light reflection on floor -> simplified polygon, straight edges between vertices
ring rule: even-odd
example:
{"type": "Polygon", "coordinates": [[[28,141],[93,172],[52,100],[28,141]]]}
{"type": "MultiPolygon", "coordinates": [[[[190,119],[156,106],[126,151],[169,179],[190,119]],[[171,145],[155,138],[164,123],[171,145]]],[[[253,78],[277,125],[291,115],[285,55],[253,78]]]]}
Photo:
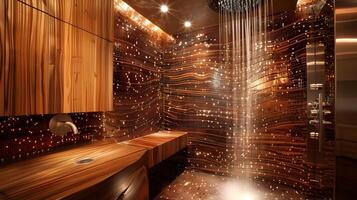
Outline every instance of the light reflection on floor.
{"type": "Polygon", "coordinates": [[[270,186],[265,186],[258,183],[253,183],[241,180],[236,180],[232,178],[218,176],[201,172],[198,172],[187,170],[178,177],[158,195],[155,199],[160,200],[166,199],[173,200],[239,200],[285,200],[289,199],[293,200],[306,199],[303,195],[292,189],[287,187],[276,186],[268,185],[270,186]]]}

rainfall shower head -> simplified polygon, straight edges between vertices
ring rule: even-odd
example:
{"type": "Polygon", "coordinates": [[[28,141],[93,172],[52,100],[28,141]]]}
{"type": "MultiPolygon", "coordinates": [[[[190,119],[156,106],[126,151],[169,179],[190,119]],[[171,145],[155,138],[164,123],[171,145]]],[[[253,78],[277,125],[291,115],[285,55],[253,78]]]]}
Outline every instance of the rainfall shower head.
{"type": "Polygon", "coordinates": [[[211,9],[215,10],[217,12],[221,9],[230,12],[241,12],[246,11],[253,8],[262,2],[260,1],[262,0],[208,0],[209,5],[211,9]]]}

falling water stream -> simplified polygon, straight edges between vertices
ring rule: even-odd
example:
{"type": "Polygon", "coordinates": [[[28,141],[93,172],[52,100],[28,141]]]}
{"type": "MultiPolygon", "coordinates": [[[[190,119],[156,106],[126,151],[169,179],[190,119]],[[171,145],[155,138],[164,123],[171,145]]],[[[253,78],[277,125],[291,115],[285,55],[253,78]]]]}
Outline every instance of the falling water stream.
{"type": "Polygon", "coordinates": [[[219,5],[220,33],[220,44],[222,44],[224,55],[223,62],[226,69],[232,70],[232,77],[233,133],[234,158],[233,165],[236,170],[233,170],[234,175],[238,175],[249,179],[252,178],[251,169],[254,166],[251,158],[258,155],[257,153],[258,149],[252,141],[253,136],[258,134],[254,124],[254,110],[252,109],[257,99],[254,91],[257,89],[256,73],[262,73],[261,68],[266,64],[268,59],[267,46],[267,22],[269,17],[268,13],[271,8],[272,4],[271,0],[244,0],[240,1],[234,0],[220,0],[219,5]]]}
{"type": "Polygon", "coordinates": [[[222,190],[226,196],[223,197],[226,199],[261,199],[259,196],[259,189],[254,187],[252,182],[255,175],[251,172],[256,165],[256,158],[259,157],[259,150],[252,138],[259,134],[254,124],[255,110],[253,107],[257,101],[255,93],[257,89],[257,73],[263,73],[262,67],[267,64],[268,57],[267,46],[267,28],[268,14],[272,4],[271,0],[244,0],[240,1],[236,0],[221,0],[219,3],[220,35],[220,44],[222,44],[224,55],[223,63],[226,69],[232,70],[232,78],[233,134],[233,164],[232,176],[237,177],[237,182],[229,183],[222,190]],[[249,191],[243,195],[237,196],[236,190],[249,191]],[[253,194],[258,196],[253,198],[253,194]]]}

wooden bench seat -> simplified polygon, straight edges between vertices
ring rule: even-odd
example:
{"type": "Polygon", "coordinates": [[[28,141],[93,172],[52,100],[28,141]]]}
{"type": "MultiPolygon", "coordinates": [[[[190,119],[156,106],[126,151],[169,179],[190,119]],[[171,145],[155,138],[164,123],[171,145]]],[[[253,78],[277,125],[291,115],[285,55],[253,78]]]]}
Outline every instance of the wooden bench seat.
{"type": "Polygon", "coordinates": [[[187,132],[169,131],[161,131],[156,133],[130,140],[122,143],[129,145],[139,147],[145,147],[148,151],[148,167],[150,168],[173,155],[183,149],[187,146],[187,132]]]}

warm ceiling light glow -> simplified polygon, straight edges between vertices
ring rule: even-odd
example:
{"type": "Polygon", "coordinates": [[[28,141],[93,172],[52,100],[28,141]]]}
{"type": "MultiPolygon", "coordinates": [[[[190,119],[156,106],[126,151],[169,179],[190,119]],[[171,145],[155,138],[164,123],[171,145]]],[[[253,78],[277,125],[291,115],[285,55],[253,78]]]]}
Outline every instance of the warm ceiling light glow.
{"type": "MultiPolygon", "coordinates": [[[[115,6],[121,15],[128,18],[134,22],[141,28],[146,31],[147,31],[154,36],[161,38],[167,39],[168,41],[172,41],[176,40],[173,37],[162,30],[159,27],[143,16],[135,10],[122,0],[115,0],[115,6]]],[[[164,11],[169,8],[166,5],[167,8],[163,8],[164,11]]]]}
{"type": "Polygon", "coordinates": [[[169,10],[168,6],[164,4],[160,6],[160,9],[162,13],[167,13],[169,10]]]}
{"type": "Polygon", "coordinates": [[[336,43],[357,43],[357,38],[337,38],[336,41],[336,43]]]}
{"type": "Polygon", "coordinates": [[[190,28],[192,25],[193,24],[189,21],[185,21],[184,24],[184,25],[186,28],[190,28]]]}

